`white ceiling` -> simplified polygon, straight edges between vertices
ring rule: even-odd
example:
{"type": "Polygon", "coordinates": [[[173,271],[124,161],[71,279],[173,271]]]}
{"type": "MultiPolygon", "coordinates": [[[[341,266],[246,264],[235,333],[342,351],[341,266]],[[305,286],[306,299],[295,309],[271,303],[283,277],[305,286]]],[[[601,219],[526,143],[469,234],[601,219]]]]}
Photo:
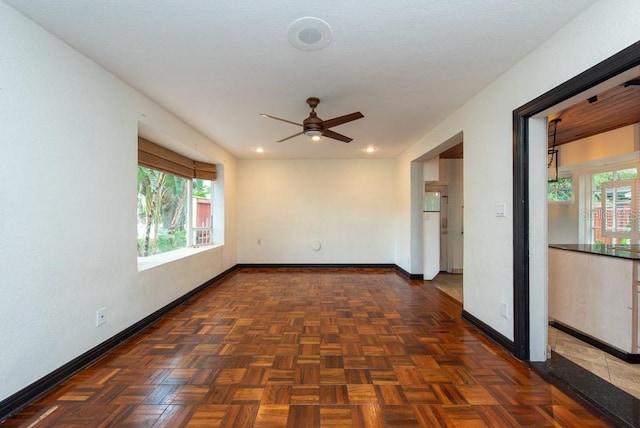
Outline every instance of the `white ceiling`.
{"type": "Polygon", "coordinates": [[[317,0],[311,1],[289,0],[270,1],[246,0],[6,0],[4,1],[160,104],[239,158],[324,158],[395,157],[460,106],[595,1],[591,0],[317,0]],[[309,113],[305,99],[311,95],[321,98],[317,113],[324,120],[360,110],[366,117],[331,129],[355,139],[349,144],[329,139],[313,144],[303,135],[279,144],[274,142],[302,130],[292,125],[258,116],[261,112],[300,123],[309,113]],[[331,43],[320,51],[301,51],[287,42],[287,28],[295,19],[306,16],[318,17],[328,22],[334,32],[331,43]],[[379,149],[372,155],[362,152],[369,144],[379,149]],[[261,156],[252,150],[261,145],[267,150],[261,156]]]}

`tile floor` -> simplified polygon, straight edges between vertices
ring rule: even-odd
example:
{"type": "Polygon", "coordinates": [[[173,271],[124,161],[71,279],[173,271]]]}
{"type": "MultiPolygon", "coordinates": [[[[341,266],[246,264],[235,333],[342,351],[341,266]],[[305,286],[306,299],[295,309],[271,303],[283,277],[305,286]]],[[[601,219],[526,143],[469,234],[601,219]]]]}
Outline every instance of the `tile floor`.
{"type": "Polygon", "coordinates": [[[605,352],[550,326],[549,325],[548,336],[548,340],[552,350],[578,365],[635,397],[640,399],[640,364],[629,364],[605,352]]]}
{"type": "Polygon", "coordinates": [[[429,283],[439,289],[453,298],[458,301],[462,303],[463,299],[462,286],[463,274],[456,274],[440,273],[431,281],[426,281],[429,283]]]}
{"type": "MultiPolygon", "coordinates": [[[[605,352],[550,326],[548,332],[548,340],[552,350],[633,396],[640,399],[640,364],[629,364],[605,352]]],[[[455,299],[462,302],[462,283],[463,275],[440,273],[429,283],[455,299]]]]}

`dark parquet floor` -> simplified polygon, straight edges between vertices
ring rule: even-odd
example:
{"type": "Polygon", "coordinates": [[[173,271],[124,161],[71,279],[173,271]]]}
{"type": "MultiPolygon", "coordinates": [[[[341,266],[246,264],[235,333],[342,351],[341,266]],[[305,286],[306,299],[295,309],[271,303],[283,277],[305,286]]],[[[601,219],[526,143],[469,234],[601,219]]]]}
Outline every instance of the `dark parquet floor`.
{"type": "Polygon", "coordinates": [[[581,405],[540,378],[527,365],[516,360],[461,319],[461,304],[423,281],[410,281],[388,269],[240,269],[177,309],[132,340],[124,344],[3,423],[0,427],[331,427],[514,427],[526,426],[595,427],[609,426],[581,405]]]}

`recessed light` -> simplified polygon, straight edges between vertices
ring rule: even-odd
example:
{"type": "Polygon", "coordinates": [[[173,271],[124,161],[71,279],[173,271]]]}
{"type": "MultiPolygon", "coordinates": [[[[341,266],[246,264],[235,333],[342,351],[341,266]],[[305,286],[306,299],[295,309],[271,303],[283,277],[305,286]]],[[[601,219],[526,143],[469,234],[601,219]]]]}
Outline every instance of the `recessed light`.
{"type": "Polygon", "coordinates": [[[257,153],[264,153],[265,151],[265,149],[264,148],[260,146],[260,147],[255,148],[254,152],[255,151],[257,153]]]}
{"type": "Polygon", "coordinates": [[[365,148],[364,151],[368,153],[373,153],[378,150],[376,149],[378,148],[372,147],[374,146],[369,146],[365,148]]]}

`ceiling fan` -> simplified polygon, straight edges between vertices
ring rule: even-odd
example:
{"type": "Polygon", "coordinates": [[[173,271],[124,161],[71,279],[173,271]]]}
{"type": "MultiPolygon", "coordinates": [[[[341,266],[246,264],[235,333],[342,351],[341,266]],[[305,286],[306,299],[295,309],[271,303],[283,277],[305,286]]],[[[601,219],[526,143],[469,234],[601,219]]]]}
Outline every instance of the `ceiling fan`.
{"type": "Polygon", "coordinates": [[[302,131],[285,138],[277,141],[279,143],[303,134],[308,136],[314,141],[319,141],[322,136],[348,143],[353,139],[328,129],[348,122],[365,117],[362,113],[358,112],[353,113],[323,121],[322,119],[318,118],[315,109],[318,105],[320,101],[317,97],[311,97],[307,99],[307,103],[311,109],[310,115],[301,124],[266,114],[260,114],[260,116],[274,119],[302,127],[302,131]]]}

